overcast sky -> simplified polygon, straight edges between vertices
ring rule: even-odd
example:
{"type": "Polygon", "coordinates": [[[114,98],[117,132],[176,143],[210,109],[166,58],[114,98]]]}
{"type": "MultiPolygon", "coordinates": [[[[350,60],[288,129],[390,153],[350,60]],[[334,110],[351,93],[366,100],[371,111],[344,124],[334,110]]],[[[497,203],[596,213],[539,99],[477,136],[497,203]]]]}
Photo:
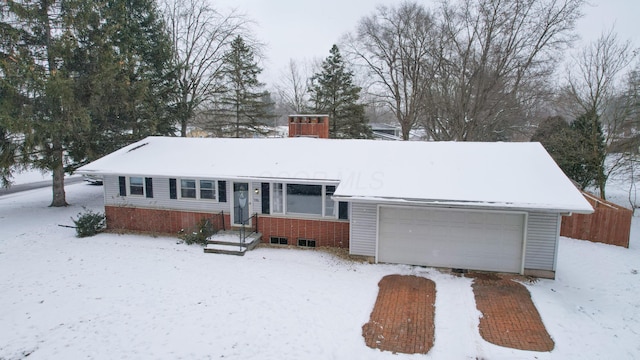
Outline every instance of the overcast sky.
{"type": "MultiPolygon", "coordinates": [[[[256,22],[255,29],[258,39],[266,45],[265,52],[266,58],[263,64],[264,70],[261,80],[271,87],[272,83],[285,68],[291,58],[298,60],[318,58],[323,59],[328,56],[331,46],[339,41],[342,35],[355,29],[359,19],[373,12],[378,4],[399,4],[398,0],[325,0],[319,1],[299,0],[211,0],[213,5],[219,9],[235,8],[256,22]]],[[[588,0],[593,6],[584,7],[585,16],[579,23],[577,29],[584,42],[596,39],[604,29],[610,29],[613,24],[621,39],[630,39],[636,47],[640,46],[640,28],[638,16],[640,12],[640,0],[588,0]]],[[[423,2],[428,7],[436,1],[427,0],[423,2]]]]}

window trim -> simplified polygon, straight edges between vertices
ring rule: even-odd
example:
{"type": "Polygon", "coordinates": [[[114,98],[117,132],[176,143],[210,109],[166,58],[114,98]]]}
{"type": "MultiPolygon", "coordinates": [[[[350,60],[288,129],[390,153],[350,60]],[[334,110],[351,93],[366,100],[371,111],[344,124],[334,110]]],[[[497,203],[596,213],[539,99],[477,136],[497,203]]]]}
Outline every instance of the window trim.
{"type": "Polygon", "coordinates": [[[286,215],[285,192],[285,182],[270,182],[270,214],[275,215],[286,215]],[[281,197],[280,207],[282,208],[278,212],[275,208],[278,203],[275,198],[276,194],[277,194],[276,187],[277,184],[281,185],[280,193],[281,197]]]}
{"type": "Polygon", "coordinates": [[[325,185],[319,184],[308,184],[290,183],[286,183],[283,188],[283,200],[284,205],[285,215],[301,216],[318,217],[324,217],[324,202],[325,198],[324,193],[325,185]],[[288,208],[289,186],[292,185],[315,186],[320,186],[320,213],[318,213],[289,212],[288,208]]]}
{"type": "Polygon", "coordinates": [[[190,201],[201,201],[212,202],[219,203],[219,194],[218,190],[219,184],[219,180],[207,178],[186,178],[176,178],[176,190],[177,200],[190,201]],[[195,197],[182,197],[182,181],[195,181],[195,197]],[[214,199],[204,198],[201,197],[201,188],[200,181],[207,181],[212,183],[213,187],[214,199]]]}
{"type": "Polygon", "coordinates": [[[323,218],[338,219],[339,219],[339,213],[338,209],[339,205],[339,201],[331,200],[333,203],[334,214],[328,215],[326,213],[326,208],[327,194],[326,190],[327,186],[333,186],[334,188],[333,192],[329,198],[330,199],[333,195],[337,189],[338,185],[339,184],[322,184],[322,189],[323,201],[322,206],[323,218]]]}
{"type": "Polygon", "coordinates": [[[327,197],[326,190],[327,186],[335,186],[334,193],[339,184],[333,183],[319,183],[315,182],[311,183],[307,182],[294,182],[276,181],[270,183],[270,215],[279,216],[283,216],[300,217],[320,219],[325,219],[348,220],[348,219],[339,219],[339,201],[333,200],[335,214],[327,215],[326,212],[327,211],[326,206],[327,197]],[[322,214],[300,213],[289,212],[287,205],[287,185],[312,185],[321,186],[322,214]],[[274,210],[276,206],[275,191],[276,184],[282,184],[282,211],[278,212],[274,210]]]}
{"type": "Polygon", "coordinates": [[[218,188],[216,180],[204,179],[198,179],[196,184],[197,190],[197,195],[200,200],[217,202],[218,198],[218,193],[217,188],[218,188]],[[213,194],[213,198],[203,198],[202,195],[203,188],[202,187],[202,181],[211,183],[212,187],[213,188],[205,188],[206,191],[212,191],[213,194]]]}
{"type": "Polygon", "coordinates": [[[127,189],[127,194],[128,196],[139,197],[146,197],[145,178],[144,176],[127,176],[126,178],[127,184],[126,191],[127,189]],[[142,189],[142,193],[140,194],[134,194],[131,190],[132,186],[131,182],[131,178],[140,178],[141,180],[141,184],[139,185],[142,189]]]}

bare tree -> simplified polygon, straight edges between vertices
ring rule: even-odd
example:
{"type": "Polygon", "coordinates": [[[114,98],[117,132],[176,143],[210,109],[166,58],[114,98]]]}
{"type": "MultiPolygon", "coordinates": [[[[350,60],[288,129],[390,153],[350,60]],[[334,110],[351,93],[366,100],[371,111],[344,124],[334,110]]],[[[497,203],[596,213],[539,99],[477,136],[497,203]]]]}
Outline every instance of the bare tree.
{"type": "Polygon", "coordinates": [[[394,112],[403,130],[403,137],[407,138],[409,130],[419,122],[434,140],[501,140],[510,138],[513,132],[526,125],[527,118],[549,94],[547,81],[552,73],[561,52],[574,38],[572,32],[576,20],[581,16],[580,9],[585,0],[444,0],[433,15],[416,3],[404,3],[397,8],[380,7],[375,14],[361,20],[356,35],[349,38],[352,51],[378,82],[378,86],[372,88],[394,112]]]}
{"type": "Polygon", "coordinates": [[[429,87],[428,108],[423,125],[433,138],[443,140],[481,141],[506,140],[525,125],[531,109],[536,109],[539,103],[550,95],[548,80],[553,71],[561,53],[574,38],[572,32],[576,20],[581,16],[580,9],[584,0],[516,0],[507,2],[499,0],[461,1],[444,1],[440,9],[439,43],[436,49],[432,76],[427,77],[425,87],[429,87]]]}
{"type": "Polygon", "coordinates": [[[225,53],[235,36],[245,34],[248,21],[245,16],[234,11],[226,14],[220,12],[210,6],[208,0],[164,0],[165,10],[165,19],[173,40],[175,57],[175,61],[179,67],[178,85],[178,97],[175,101],[177,121],[180,127],[180,133],[183,137],[187,135],[187,128],[202,103],[207,102],[218,92],[220,86],[219,81],[225,53]]]}
{"type": "Polygon", "coordinates": [[[291,58],[286,68],[281,73],[280,80],[275,87],[284,111],[298,114],[304,112],[307,106],[308,98],[307,90],[309,78],[311,77],[308,66],[304,64],[300,65],[300,63],[291,58]]]}
{"type": "Polygon", "coordinates": [[[360,20],[355,34],[346,36],[347,53],[353,56],[355,61],[363,66],[371,77],[373,83],[368,88],[371,93],[391,110],[401,127],[403,139],[407,140],[412,129],[417,123],[424,104],[424,91],[423,82],[427,73],[423,69],[431,46],[430,41],[433,36],[434,23],[431,15],[423,6],[416,3],[405,2],[396,8],[383,6],[378,7],[375,13],[360,20]]]}
{"type": "MultiPolygon", "coordinates": [[[[600,126],[603,131],[605,145],[611,145],[624,136],[623,130],[631,108],[621,95],[622,75],[632,62],[636,56],[629,41],[620,41],[612,28],[581,50],[574,58],[567,71],[567,91],[576,106],[576,116],[583,114],[589,114],[592,118],[593,125],[592,148],[597,151],[597,136],[596,131],[600,126]]],[[[605,188],[608,177],[623,164],[626,157],[623,150],[610,158],[611,163],[607,167],[605,155],[600,157],[599,170],[596,182],[601,197],[605,198],[605,188]]]]}

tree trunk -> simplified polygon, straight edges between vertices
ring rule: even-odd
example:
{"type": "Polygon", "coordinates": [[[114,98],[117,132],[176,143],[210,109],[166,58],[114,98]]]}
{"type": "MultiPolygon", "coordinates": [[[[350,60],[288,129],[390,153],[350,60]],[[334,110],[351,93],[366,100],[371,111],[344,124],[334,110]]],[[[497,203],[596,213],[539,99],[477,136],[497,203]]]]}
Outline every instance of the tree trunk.
{"type": "Polygon", "coordinates": [[[54,144],[54,153],[55,165],[52,170],[53,170],[53,199],[50,207],[60,207],[67,206],[66,197],[64,186],[64,173],[65,175],[63,160],[63,154],[62,147],[58,144],[54,144]]]}
{"type": "MultiPolygon", "coordinates": [[[[52,157],[53,185],[53,198],[50,206],[57,207],[67,206],[64,185],[64,176],[63,147],[59,139],[54,134],[52,142],[52,157]]],[[[40,9],[44,27],[44,35],[45,47],[47,58],[49,81],[56,68],[56,63],[53,54],[51,28],[49,9],[50,2],[46,0],[40,0],[40,9]]],[[[56,112],[49,110],[49,113],[53,119],[56,112]]],[[[63,121],[59,117],[53,121],[63,121]]]]}
{"type": "Polygon", "coordinates": [[[606,180],[604,177],[600,176],[598,176],[598,185],[600,192],[600,197],[604,200],[606,200],[605,185],[606,187],[606,180]]]}
{"type": "Polygon", "coordinates": [[[186,119],[182,119],[181,124],[181,137],[186,137],[187,135],[187,121],[186,119]]]}
{"type": "MultiPolygon", "coordinates": [[[[239,99],[238,101],[236,104],[235,114],[236,120],[236,132],[235,136],[236,138],[240,138],[240,106],[239,99]]],[[[239,96],[237,92],[236,94],[238,100],[239,98],[239,96]]]]}

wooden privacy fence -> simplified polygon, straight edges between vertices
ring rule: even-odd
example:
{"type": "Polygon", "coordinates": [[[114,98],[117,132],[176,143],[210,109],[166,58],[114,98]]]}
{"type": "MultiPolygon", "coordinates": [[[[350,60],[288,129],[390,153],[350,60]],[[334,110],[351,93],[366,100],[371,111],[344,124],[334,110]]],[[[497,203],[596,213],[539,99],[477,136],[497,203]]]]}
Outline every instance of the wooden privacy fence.
{"type": "Polygon", "coordinates": [[[571,216],[565,216],[562,218],[561,231],[560,235],[576,239],[580,239],[620,246],[629,247],[630,230],[633,211],[613,203],[606,201],[588,193],[582,192],[585,197],[591,204],[595,210],[593,214],[574,214],[571,216]]]}

